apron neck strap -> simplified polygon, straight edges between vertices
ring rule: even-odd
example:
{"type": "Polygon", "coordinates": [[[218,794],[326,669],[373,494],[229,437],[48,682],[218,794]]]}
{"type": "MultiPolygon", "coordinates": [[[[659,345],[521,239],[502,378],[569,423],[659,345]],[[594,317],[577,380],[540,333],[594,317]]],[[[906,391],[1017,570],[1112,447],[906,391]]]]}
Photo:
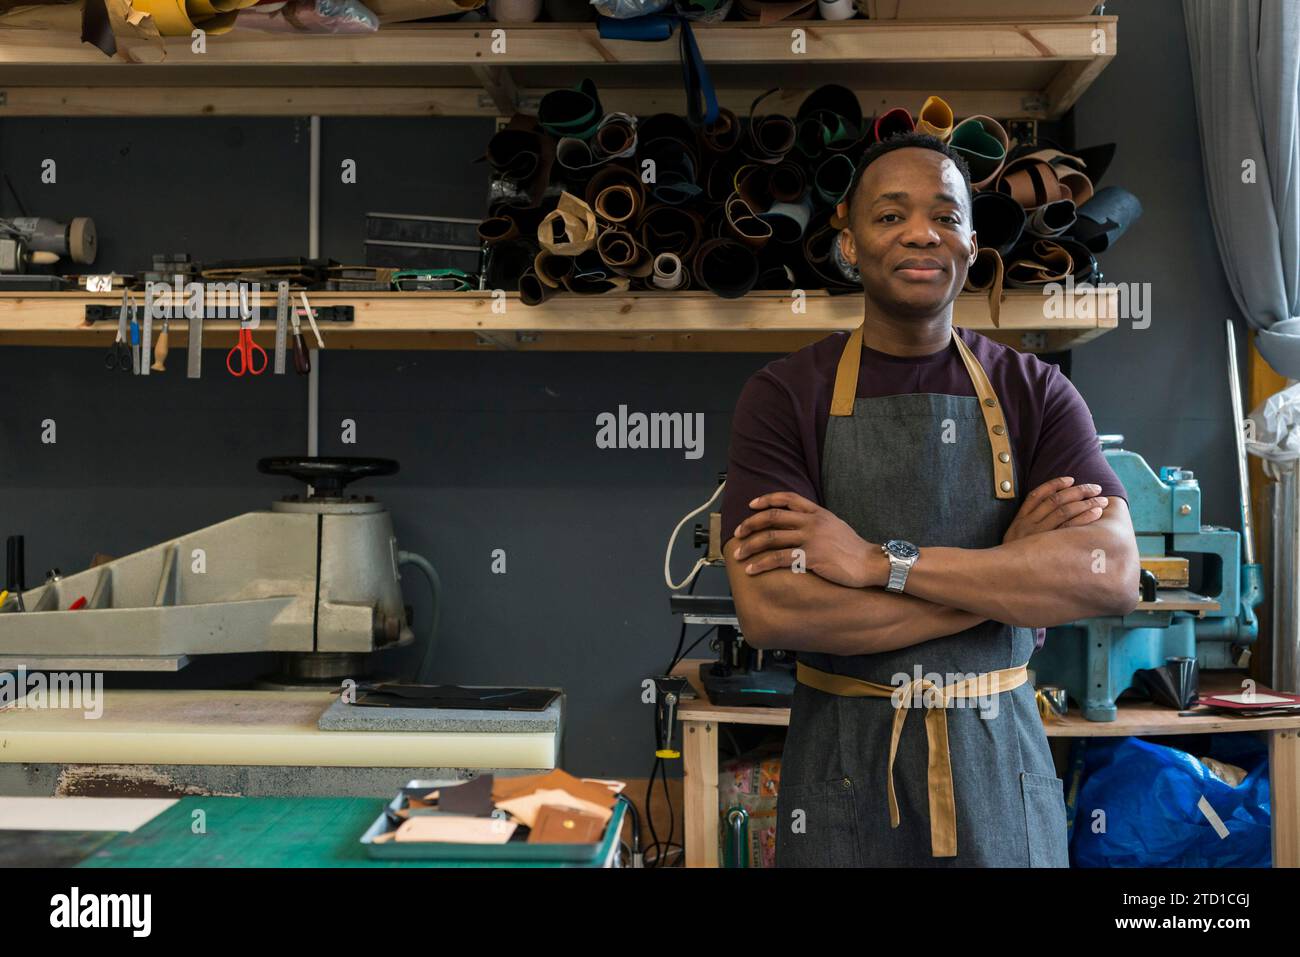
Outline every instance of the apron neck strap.
{"type": "MultiPolygon", "coordinates": [[[[990,444],[995,497],[999,499],[1012,499],[1016,497],[1014,471],[1011,455],[1010,438],[1000,403],[983,367],[954,328],[952,336],[975,391],[986,427],[986,433],[990,444]]],[[[849,335],[837,367],[830,411],[831,416],[852,416],[856,397],[863,342],[863,325],[859,324],[849,335]]]]}

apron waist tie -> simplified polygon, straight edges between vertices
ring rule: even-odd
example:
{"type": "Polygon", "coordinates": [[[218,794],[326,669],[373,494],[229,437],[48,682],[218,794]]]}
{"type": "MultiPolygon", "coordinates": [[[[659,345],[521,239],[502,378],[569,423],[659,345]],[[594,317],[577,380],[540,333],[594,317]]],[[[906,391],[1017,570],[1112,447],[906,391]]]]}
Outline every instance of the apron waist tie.
{"type": "Polygon", "coordinates": [[[947,686],[940,686],[923,677],[901,686],[883,685],[856,678],[824,672],[799,661],[796,673],[797,681],[822,692],[845,697],[892,697],[895,710],[891,736],[887,778],[891,827],[897,828],[901,822],[894,786],[893,770],[899,741],[908,712],[918,698],[924,708],[928,748],[928,795],[931,829],[932,857],[957,857],[955,797],[947,729],[946,708],[953,699],[979,697],[1013,690],[1027,681],[1027,665],[987,672],[947,686]]]}

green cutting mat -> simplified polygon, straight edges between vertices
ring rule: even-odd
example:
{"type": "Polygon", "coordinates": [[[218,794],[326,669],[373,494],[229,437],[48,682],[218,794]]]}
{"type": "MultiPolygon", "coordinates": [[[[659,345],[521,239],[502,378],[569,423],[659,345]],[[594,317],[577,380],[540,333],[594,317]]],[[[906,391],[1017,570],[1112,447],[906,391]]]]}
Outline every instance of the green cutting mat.
{"type": "MultiPolygon", "coordinates": [[[[368,857],[359,839],[382,812],[387,801],[375,798],[185,797],[133,833],[122,834],[79,864],[83,867],[445,867],[485,866],[476,862],[376,861],[368,857]],[[198,820],[202,818],[205,832],[195,833],[198,820]]],[[[550,862],[534,865],[513,863],[501,866],[557,866],[550,862]]]]}

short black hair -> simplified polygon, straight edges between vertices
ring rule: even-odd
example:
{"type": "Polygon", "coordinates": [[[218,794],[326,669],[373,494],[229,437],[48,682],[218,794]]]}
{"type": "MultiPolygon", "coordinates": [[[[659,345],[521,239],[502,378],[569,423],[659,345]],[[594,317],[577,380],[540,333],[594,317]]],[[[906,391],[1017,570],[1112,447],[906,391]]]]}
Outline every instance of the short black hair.
{"type": "Polygon", "coordinates": [[[860,184],[867,167],[884,155],[903,148],[919,148],[930,149],[940,153],[953,161],[959,171],[966,186],[968,199],[966,209],[969,215],[972,211],[974,190],[972,184],[969,168],[964,158],[949,145],[931,134],[914,132],[898,133],[874,143],[864,152],[842,201],[846,204],[849,218],[852,213],[854,193],[860,184]]]}

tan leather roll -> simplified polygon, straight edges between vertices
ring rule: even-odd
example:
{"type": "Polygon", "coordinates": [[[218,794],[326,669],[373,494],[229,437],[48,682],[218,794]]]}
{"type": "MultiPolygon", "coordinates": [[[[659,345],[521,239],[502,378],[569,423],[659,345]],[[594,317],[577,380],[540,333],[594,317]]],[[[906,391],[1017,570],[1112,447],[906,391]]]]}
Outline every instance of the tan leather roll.
{"type": "Polygon", "coordinates": [[[759,218],[751,207],[737,194],[733,194],[724,205],[727,231],[738,240],[753,249],[761,249],[772,238],[773,229],[771,224],[759,218]]]}
{"type": "Polygon", "coordinates": [[[543,249],[554,254],[575,256],[594,247],[597,236],[597,226],[595,213],[587,203],[567,192],[562,192],[556,208],[544,218],[538,228],[537,238],[543,249]]]}
{"type": "Polygon", "coordinates": [[[991,321],[996,329],[1000,327],[1000,307],[1003,296],[1004,276],[1004,264],[998,251],[991,247],[983,247],[978,250],[976,260],[969,268],[964,289],[971,292],[987,291],[991,321]]]}
{"type": "Polygon", "coordinates": [[[601,190],[595,198],[594,209],[599,219],[612,224],[621,224],[635,221],[641,206],[641,196],[630,186],[624,183],[617,183],[601,190]]]}
{"type": "Polygon", "coordinates": [[[613,271],[622,276],[637,278],[643,278],[651,274],[653,267],[653,258],[646,249],[637,242],[631,233],[617,229],[607,229],[601,232],[597,240],[596,247],[602,259],[613,271]]]}

